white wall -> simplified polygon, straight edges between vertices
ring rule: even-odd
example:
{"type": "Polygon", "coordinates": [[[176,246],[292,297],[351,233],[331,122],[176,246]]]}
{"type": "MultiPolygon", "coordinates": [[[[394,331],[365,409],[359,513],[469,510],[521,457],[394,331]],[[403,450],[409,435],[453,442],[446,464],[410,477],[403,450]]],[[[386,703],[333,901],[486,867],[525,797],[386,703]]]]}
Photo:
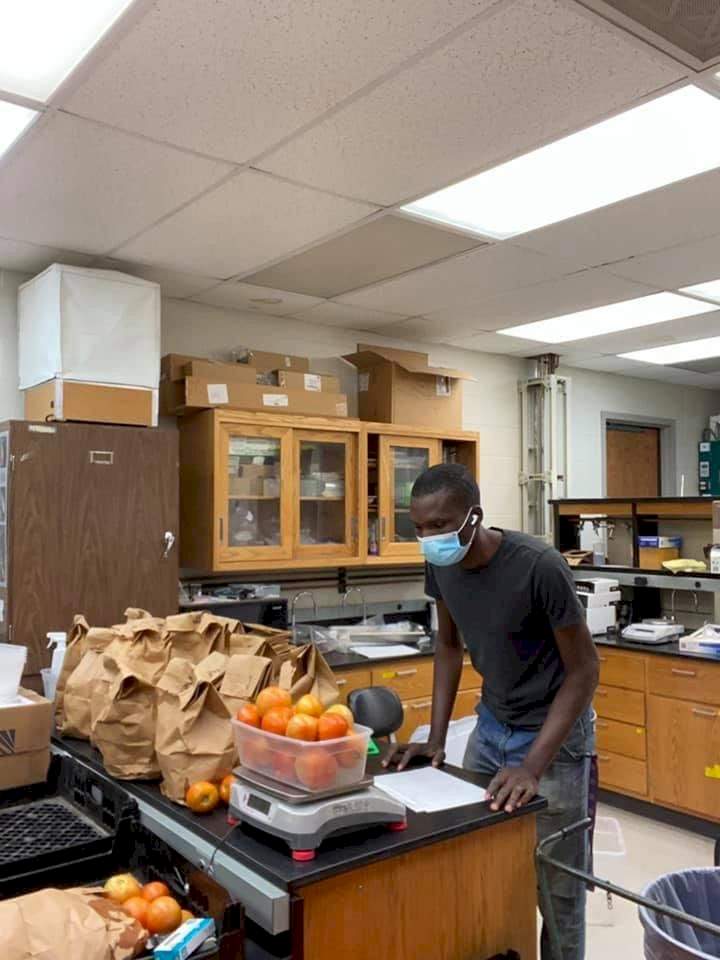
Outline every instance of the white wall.
{"type": "Polygon", "coordinates": [[[14,418],[22,417],[23,410],[22,397],[17,388],[18,378],[17,329],[17,287],[30,277],[22,273],[0,270],[0,421],[14,418]]]}

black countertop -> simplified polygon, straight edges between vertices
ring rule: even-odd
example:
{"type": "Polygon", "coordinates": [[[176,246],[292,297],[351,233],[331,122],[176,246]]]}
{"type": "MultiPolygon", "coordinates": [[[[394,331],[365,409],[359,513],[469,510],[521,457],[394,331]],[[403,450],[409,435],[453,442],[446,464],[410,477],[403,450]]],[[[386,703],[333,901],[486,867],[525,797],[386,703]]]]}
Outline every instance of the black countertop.
{"type": "MultiPolygon", "coordinates": [[[[365,829],[327,839],[318,851],[316,859],[306,863],[296,863],[290,856],[287,844],[244,824],[229,829],[225,812],[218,811],[206,816],[198,816],[162,796],[158,784],[138,781],[121,781],[130,795],[159,809],[177,822],[196,831],[199,836],[279,887],[293,892],[304,886],[378,860],[393,857],[427,845],[445,840],[515,818],[537,813],[547,804],[539,797],[517,813],[492,812],[487,802],[431,814],[418,814],[408,811],[408,828],[402,832],[391,832],[381,828],[365,829]]],[[[100,754],[87,742],[57,737],[54,744],[106,776],[100,754]]],[[[489,778],[446,765],[445,770],[463,780],[486,786],[489,778]]],[[[379,758],[368,758],[369,773],[387,773],[381,768],[379,758]]]]}

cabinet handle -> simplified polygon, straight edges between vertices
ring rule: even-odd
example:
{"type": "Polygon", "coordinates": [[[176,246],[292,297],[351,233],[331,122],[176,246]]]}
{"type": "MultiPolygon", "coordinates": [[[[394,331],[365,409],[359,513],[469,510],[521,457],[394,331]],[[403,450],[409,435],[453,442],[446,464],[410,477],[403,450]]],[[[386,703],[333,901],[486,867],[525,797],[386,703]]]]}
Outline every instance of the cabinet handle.
{"type": "Polygon", "coordinates": [[[421,703],[410,704],[410,708],[413,710],[418,710],[425,709],[433,704],[431,699],[427,701],[419,702],[421,703]]]}
{"type": "Polygon", "coordinates": [[[597,688],[595,692],[595,696],[598,696],[605,697],[608,695],[608,691],[600,688],[597,688]]]}
{"type": "Polygon", "coordinates": [[[705,717],[714,719],[718,717],[718,712],[714,710],[710,709],[706,709],[698,707],[692,707],[692,713],[697,716],[705,717]]]}
{"type": "Polygon", "coordinates": [[[603,656],[599,656],[599,662],[603,663],[607,662],[607,658],[603,656]]]}
{"type": "Polygon", "coordinates": [[[475,699],[476,701],[481,699],[482,695],[482,691],[480,690],[481,691],[477,691],[475,695],[475,699]]]}
{"type": "Polygon", "coordinates": [[[679,668],[671,667],[671,672],[673,675],[692,678],[697,676],[696,671],[690,670],[684,670],[679,668]]]}
{"type": "Polygon", "coordinates": [[[602,755],[598,754],[598,760],[604,762],[610,762],[611,758],[610,757],[606,755],[602,755]]]}
{"type": "Polygon", "coordinates": [[[387,539],[387,525],[386,520],[387,518],[383,516],[381,519],[380,527],[381,531],[380,536],[383,541],[387,539]]]}
{"type": "Polygon", "coordinates": [[[394,673],[396,678],[408,677],[413,676],[417,674],[417,669],[398,670],[394,673]]]}
{"type": "Polygon", "coordinates": [[[348,681],[347,680],[346,678],[337,678],[336,681],[336,685],[339,687],[346,685],[348,681]]]}
{"type": "Polygon", "coordinates": [[[598,719],[595,723],[596,727],[596,728],[603,729],[607,729],[609,725],[605,722],[598,719]]]}
{"type": "Polygon", "coordinates": [[[224,538],[224,526],[223,519],[221,516],[219,519],[219,539],[221,543],[223,542],[224,538]]]}

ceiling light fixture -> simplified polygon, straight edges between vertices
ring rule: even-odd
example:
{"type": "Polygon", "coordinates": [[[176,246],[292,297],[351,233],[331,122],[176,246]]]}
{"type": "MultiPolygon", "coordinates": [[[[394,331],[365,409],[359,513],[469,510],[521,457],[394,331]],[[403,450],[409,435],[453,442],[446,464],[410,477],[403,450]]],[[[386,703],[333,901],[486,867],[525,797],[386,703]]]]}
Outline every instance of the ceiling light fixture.
{"type": "Polygon", "coordinates": [[[0,100],[0,156],[9,148],[34,119],[38,116],[38,112],[12,103],[0,100]]]}
{"type": "Polygon", "coordinates": [[[685,287],[681,288],[680,292],[686,293],[720,303],[720,278],[717,279],[685,287]]]}
{"type": "Polygon", "coordinates": [[[0,32],[0,90],[41,101],[45,101],[129,5],[133,0],[73,0],[69,3],[56,0],[24,0],[18,3],[3,4],[2,28],[0,32]]]}
{"type": "Polygon", "coordinates": [[[580,311],[497,331],[501,335],[549,343],[563,343],[656,324],[683,317],[688,317],[716,310],[714,305],[673,293],[662,292],[580,311]]]}
{"type": "Polygon", "coordinates": [[[417,218],[448,224],[482,236],[500,239],[510,237],[593,210],[720,166],[720,99],[696,87],[686,86],[580,131],[404,206],[401,210],[417,218]]]}
{"type": "Polygon", "coordinates": [[[698,340],[669,344],[665,346],[620,354],[620,358],[635,360],[658,365],[668,365],[711,358],[720,356],[720,337],[713,337],[698,340]]]}

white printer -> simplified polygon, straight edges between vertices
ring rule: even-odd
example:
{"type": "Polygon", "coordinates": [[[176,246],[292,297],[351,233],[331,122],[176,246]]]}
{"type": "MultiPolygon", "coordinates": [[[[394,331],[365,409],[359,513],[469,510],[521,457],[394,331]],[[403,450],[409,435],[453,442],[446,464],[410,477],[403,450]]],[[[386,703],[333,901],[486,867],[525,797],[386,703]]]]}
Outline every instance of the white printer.
{"type": "Polygon", "coordinates": [[[616,626],[617,614],[616,605],[621,599],[621,593],[619,589],[619,581],[607,578],[589,578],[576,581],[576,589],[577,595],[585,611],[586,619],[591,634],[596,635],[605,634],[609,628],[616,626]]]}

